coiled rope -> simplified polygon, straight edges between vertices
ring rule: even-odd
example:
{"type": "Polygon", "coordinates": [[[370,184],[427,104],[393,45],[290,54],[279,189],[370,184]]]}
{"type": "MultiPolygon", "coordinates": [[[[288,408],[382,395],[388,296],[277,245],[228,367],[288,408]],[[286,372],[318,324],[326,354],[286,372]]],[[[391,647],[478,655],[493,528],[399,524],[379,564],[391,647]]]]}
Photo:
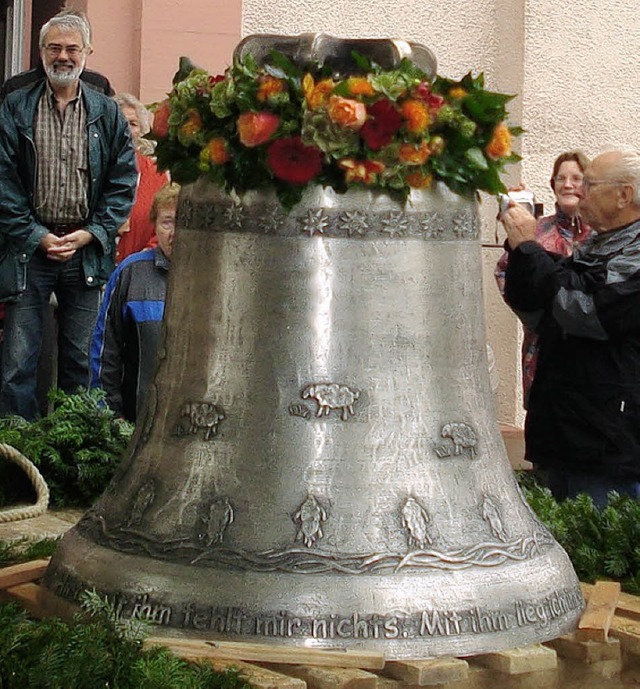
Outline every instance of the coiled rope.
{"type": "Polygon", "coordinates": [[[38,469],[31,461],[15,448],[4,443],[0,443],[0,455],[6,458],[21,467],[27,475],[36,491],[37,499],[36,504],[25,507],[11,508],[6,510],[0,511],[0,523],[4,523],[26,519],[41,515],[47,511],[49,500],[49,489],[44,479],[38,469]]]}

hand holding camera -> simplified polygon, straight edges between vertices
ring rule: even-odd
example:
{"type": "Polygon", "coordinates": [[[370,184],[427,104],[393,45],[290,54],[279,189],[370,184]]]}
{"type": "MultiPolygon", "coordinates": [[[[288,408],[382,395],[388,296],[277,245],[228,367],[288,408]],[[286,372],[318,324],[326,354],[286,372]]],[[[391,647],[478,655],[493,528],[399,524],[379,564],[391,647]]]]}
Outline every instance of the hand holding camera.
{"type": "Polygon", "coordinates": [[[526,241],[535,241],[536,237],[535,199],[532,192],[525,190],[515,190],[498,196],[500,211],[498,218],[505,228],[509,245],[513,249],[526,241]]]}

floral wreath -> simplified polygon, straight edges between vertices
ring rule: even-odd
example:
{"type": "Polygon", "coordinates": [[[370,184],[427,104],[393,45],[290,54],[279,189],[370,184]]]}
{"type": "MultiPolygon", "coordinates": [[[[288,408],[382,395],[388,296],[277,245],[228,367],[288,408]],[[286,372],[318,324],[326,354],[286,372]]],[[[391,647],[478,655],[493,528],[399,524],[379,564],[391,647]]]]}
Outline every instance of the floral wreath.
{"type": "Polygon", "coordinates": [[[437,76],[433,80],[407,58],[395,69],[385,70],[358,53],[352,54],[356,74],[335,80],[329,69],[317,63],[300,68],[282,54],[274,50],[262,66],[250,55],[230,67],[223,76],[212,76],[198,67],[176,77],[168,98],[155,106],[153,127],[148,137],[155,140],[158,168],[170,171],[173,180],[183,185],[204,177],[228,191],[274,188],[283,206],[289,209],[299,201],[306,186],[311,183],[330,187],[339,193],[353,187],[373,188],[407,197],[410,190],[428,188],[439,179],[459,195],[474,196],[479,190],[493,194],[506,190],[499,176],[505,164],[521,160],[512,150],[512,138],[522,133],[520,128],[507,126],[506,104],[513,96],[484,90],[484,77],[467,74],[459,82],[437,76]]]}

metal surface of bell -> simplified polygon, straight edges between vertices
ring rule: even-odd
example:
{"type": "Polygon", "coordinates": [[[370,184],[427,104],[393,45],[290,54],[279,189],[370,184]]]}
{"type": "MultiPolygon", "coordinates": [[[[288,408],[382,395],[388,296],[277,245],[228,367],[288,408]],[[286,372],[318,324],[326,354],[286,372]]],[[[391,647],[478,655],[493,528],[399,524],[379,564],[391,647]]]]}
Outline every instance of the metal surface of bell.
{"type": "Polygon", "coordinates": [[[486,356],[478,218],[475,206],[439,185],[432,191],[413,192],[405,206],[378,192],[350,191],[342,196],[317,186],[287,215],[272,196],[251,192],[235,200],[203,181],[182,190],[167,307],[165,340],[152,393],[120,471],[100,501],[64,539],[46,575],[49,588],[69,598],[90,587],[110,596],[122,614],[210,636],[294,645],[378,649],[391,658],[473,654],[555,638],[574,629],[584,601],[568,557],[528,508],[514,479],[497,425],[486,356]]]}

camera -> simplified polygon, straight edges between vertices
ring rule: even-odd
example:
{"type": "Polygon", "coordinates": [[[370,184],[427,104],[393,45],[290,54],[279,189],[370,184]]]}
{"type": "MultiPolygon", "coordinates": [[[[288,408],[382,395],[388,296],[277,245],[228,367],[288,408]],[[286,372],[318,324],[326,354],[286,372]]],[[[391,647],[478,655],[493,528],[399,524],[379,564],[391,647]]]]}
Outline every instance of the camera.
{"type": "Polygon", "coordinates": [[[516,191],[511,191],[506,194],[498,194],[499,212],[501,214],[509,208],[511,202],[521,205],[533,215],[536,215],[536,208],[535,197],[532,191],[524,190],[518,190],[516,191]]]}

